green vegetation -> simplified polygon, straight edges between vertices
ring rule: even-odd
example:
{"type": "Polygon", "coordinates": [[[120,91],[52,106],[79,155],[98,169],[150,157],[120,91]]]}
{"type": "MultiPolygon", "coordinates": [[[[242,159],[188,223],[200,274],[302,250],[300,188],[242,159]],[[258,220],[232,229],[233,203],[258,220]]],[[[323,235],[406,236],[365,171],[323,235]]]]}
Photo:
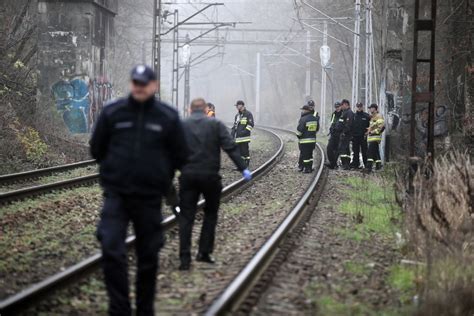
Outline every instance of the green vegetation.
{"type": "Polygon", "coordinates": [[[42,141],[38,132],[34,128],[28,127],[24,130],[19,132],[18,136],[24,150],[25,150],[27,159],[33,162],[37,163],[42,162],[46,155],[48,150],[48,145],[42,141]]]}
{"type": "Polygon", "coordinates": [[[361,240],[369,238],[374,233],[389,237],[399,228],[396,224],[400,221],[401,212],[399,208],[396,204],[393,190],[382,185],[369,178],[349,177],[344,180],[344,184],[351,186],[347,191],[349,198],[341,203],[339,209],[344,213],[351,215],[356,224],[349,232],[346,232],[350,239],[361,240]]]}
{"type": "Polygon", "coordinates": [[[408,266],[397,265],[390,267],[390,273],[388,277],[388,282],[392,288],[397,290],[399,294],[400,301],[405,304],[410,303],[410,302],[416,293],[416,288],[415,284],[416,278],[416,270],[412,267],[408,266]]]}
{"type": "Polygon", "coordinates": [[[347,261],[344,265],[345,270],[352,274],[357,275],[364,275],[368,273],[369,272],[369,268],[366,263],[362,262],[359,262],[347,261]]]}

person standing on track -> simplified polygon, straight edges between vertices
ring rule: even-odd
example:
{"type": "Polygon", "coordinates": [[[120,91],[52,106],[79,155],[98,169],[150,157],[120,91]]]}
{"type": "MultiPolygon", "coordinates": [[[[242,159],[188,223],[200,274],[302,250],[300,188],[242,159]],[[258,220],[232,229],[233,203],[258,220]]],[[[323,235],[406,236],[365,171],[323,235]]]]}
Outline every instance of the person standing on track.
{"type": "Polygon", "coordinates": [[[331,169],[337,169],[338,152],[340,135],[340,132],[336,130],[336,126],[342,113],[341,106],[341,102],[335,102],[335,110],[332,115],[330,123],[331,123],[329,131],[330,131],[330,136],[327,147],[327,154],[329,162],[325,165],[331,169]]]}
{"type": "Polygon", "coordinates": [[[179,219],[180,252],[180,270],[189,270],[191,261],[191,246],[192,230],[197,210],[197,204],[201,193],[205,200],[204,215],[199,244],[199,250],[195,260],[210,263],[215,263],[211,256],[214,246],[215,233],[218,216],[218,212],[222,187],[221,178],[219,174],[220,166],[221,148],[228,154],[246,180],[251,180],[251,174],[240,154],[239,149],[223,123],[216,119],[207,117],[205,113],[206,103],[203,98],[193,99],[190,107],[191,111],[190,117],[183,122],[187,141],[191,154],[188,162],[182,169],[180,179],[180,213],[179,219]]]}
{"type": "Polygon", "coordinates": [[[250,163],[250,159],[249,144],[251,140],[251,132],[254,126],[254,121],[252,113],[245,108],[245,104],[242,100],[238,100],[235,105],[238,111],[235,117],[234,121],[234,125],[232,129],[232,135],[235,139],[235,141],[239,147],[241,156],[246,163],[247,167],[248,167],[250,163]]]}
{"type": "Polygon", "coordinates": [[[352,138],[352,134],[354,114],[350,107],[350,103],[347,99],[343,99],[341,103],[342,109],[342,113],[336,125],[336,130],[340,133],[339,148],[338,153],[341,159],[342,166],[343,170],[349,170],[350,168],[351,153],[350,150],[350,142],[352,138]]]}
{"type": "Polygon", "coordinates": [[[136,288],[136,315],[154,315],[154,304],[156,288],[156,277],[158,266],[158,253],[163,244],[161,225],[162,218],[161,209],[162,197],[168,193],[175,171],[183,166],[189,156],[183,128],[176,110],[171,107],[156,100],[157,82],[156,73],[147,66],[141,65],[133,68],[131,75],[131,92],[128,98],[118,99],[105,106],[99,116],[90,141],[91,153],[100,165],[100,182],[104,190],[105,199],[97,232],[97,236],[102,246],[104,279],[109,298],[109,315],[133,315],[129,297],[129,286],[127,266],[127,247],[125,241],[127,237],[128,223],[132,222],[136,238],[135,248],[137,257],[136,288]]]}
{"type": "Polygon", "coordinates": [[[356,105],[356,111],[354,114],[352,145],[353,156],[352,161],[350,165],[351,169],[360,169],[360,154],[362,154],[362,159],[365,167],[367,164],[367,137],[366,133],[369,126],[370,120],[370,116],[363,108],[363,104],[359,102],[356,105]]]}
{"type": "Polygon", "coordinates": [[[378,104],[370,104],[369,109],[371,114],[370,125],[368,129],[368,160],[365,172],[368,173],[372,172],[373,166],[375,162],[376,171],[382,168],[382,161],[380,155],[380,150],[379,146],[381,142],[382,138],[382,134],[385,128],[383,116],[378,112],[378,104]]]}
{"type": "Polygon", "coordinates": [[[314,116],[314,112],[309,105],[305,105],[300,109],[302,110],[300,119],[297,128],[297,136],[299,140],[299,148],[300,152],[298,164],[298,171],[305,173],[311,173],[313,170],[313,152],[315,148],[316,144],[316,135],[319,130],[319,120],[314,116]]]}

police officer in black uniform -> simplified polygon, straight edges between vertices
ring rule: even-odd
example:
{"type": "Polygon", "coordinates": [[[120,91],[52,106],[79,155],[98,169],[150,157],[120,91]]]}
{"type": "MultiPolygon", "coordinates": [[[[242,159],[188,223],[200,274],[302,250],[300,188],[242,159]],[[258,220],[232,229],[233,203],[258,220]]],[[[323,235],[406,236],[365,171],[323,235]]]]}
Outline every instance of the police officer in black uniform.
{"type": "Polygon", "coordinates": [[[299,171],[305,173],[310,173],[314,170],[312,169],[313,163],[313,152],[315,148],[316,142],[316,134],[319,130],[319,120],[314,116],[314,112],[309,105],[305,105],[300,109],[302,110],[301,115],[297,128],[297,134],[299,141],[299,147],[300,153],[298,165],[299,171]]]}
{"type": "Polygon", "coordinates": [[[234,125],[232,129],[232,135],[235,139],[235,141],[239,147],[242,159],[246,162],[248,168],[250,162],[250,155],[249,146],[251,139],[251,132],[254,126],[254,121],[252,113],[246,109],[244,101],[238,100],[235,105],[238,111],[235,117],[234,121],[234,125]]]}
{"type": "Polygon", "coordinates": [[[367,150],[368,146],[367,141],[367,130],[369,126],[370,122],[370,115],[364,111],[363,104],[359,102],[356,105],[356,111],[354,114],[353,130],[352,145],[353,157],[350,166],[353,169],[360,169],[360,153],[362,155],[364,166],[367,166],[367,150]]]}
{"type": "Polygon", "coordinates": [[[154,96],[157,90],[156,75],[152,69],[141,64],[133,69],[131,75],[131,92],[129,97],[117,100],[105,106],[99,116],[90,143],[92,155],[100,165],[100,182],[104,190],[105,199],[98,228],[97,235],[102,247],[104,276],[109,299],[109,315],[131,315],[132,311],[129,299],[129,287],[127,265],[127,248],[125,243],[129,221],[133,223],[136,240],[137,269],[136,280],[136,315],[154,315],[154,306],[158,253],[163,244],[161,225],[162,218],[161,209],[161,199],[169,190],[175,171],[183,166],[187,159],[188,153],[183,129],[177,111],[171,107],[156,100],[154,96]]]}
{"type": "Polygon", "coordinates": [[[336,132],[340,133],[339,146],[338,154],[341,159],[342,167],[345,170],[349,170],[351,157],[350,156],[350,142],[352,138],[352,134],[354,114],[350,107],[350,103],[347,99],[343,99],[341,103],[342,109],[342,113],[336,125],[336,132]]]}
{"type": "Polygon", "coordinates": [[[325,165],[331,169],[337,168],[338,151],[339,145],[340,133],[336,130],[336,126],[342,113],[341,106],[341,102],[335,102],[335,110],[332,115],[330,123],[331,123],[329,131],[330,131],[330,136],[327,147],[327,154],[329,162],[325,165]]]}
{"type": "Polygon", "coordinates": [[[188,162],[182,169],[180,179],[180,206],[181,212],[179,216],[180,236],[180,270],[189,270],[191,261],[191,243],[192,231],[199,197],[202,193],[205,199],[204,216],[199,243],[199,249],[196,260],[202,262],[215,263],[211,255],[213,251],[220,199],[222,187],[221,178],[219,174],[220,166],[221,148],[227,153],[247,181],[251,179],[251,174],[240,154],[239,149],[223,123],[214,118],[207,117],[205,113],[206,103],[204,99],[199,98],[192,101],[190,117],[183,122],[186,138],[190,151],[190,157],[188,162]]]}

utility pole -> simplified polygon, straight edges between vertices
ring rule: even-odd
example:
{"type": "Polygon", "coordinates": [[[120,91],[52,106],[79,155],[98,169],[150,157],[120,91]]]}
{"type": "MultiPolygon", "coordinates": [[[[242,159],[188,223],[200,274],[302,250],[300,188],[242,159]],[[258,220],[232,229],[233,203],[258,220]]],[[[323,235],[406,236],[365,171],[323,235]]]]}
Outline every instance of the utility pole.
{"type": "Polygon", "coordinates": [[[353,66],[352,90],[352,104],[358,103],[359,95],[359,63],[360,41],[360,29],[361,15],[360,17],[361,9],[361,0],[356,0],[355,7],[355,17],[354,40],[353,66]]]}
{"type": "Polygon", "coordinates": [[[178,25],[179,19],[178,13],[178,9],[173,12],[174,19],[173,40],[173,55],[172,60],[173,60],[172,83],[172,105],[175,105],[178,109],[178,93],[179,73],[179,58],[178,54],[179,48],[178,25]]]}
{"type": "Polygon", "coordinates": [[[372,55],[372,22],[372,0],[366,0],[366,35],[365,40],[366,44],[365,53],[365,101],[367,107],[372,103],[372,71],[373,67],[372,62],[373,62],[372,55]]]}
{"type": "MultiPolygon", "coordinates": [[[[323,60],[321,60],[321,65],[322,67],[321,74],[321,126],[323,131],[325,130],[326,124],[326,101],[327,81],[327,77],[326,68],[327,66],[323,60]]],[[[323,51],[323,47],[325,48],[329,46],[327,46],[328,36],[327,37],[328,29],[328,25],[327,21],[324,21],[323,46],[322,45],[321,50],[320,54],[322,55],[323,51]]]]}
{"type": "Polygon", "coordinates": [[[158,98],[161,98],[161,23],[162,19],[161,14],[161,6],[162,8],[161,0],[154,0],[153,28],[152,53],[152,64],[156,74],[157,74],[158,90],[158,98]]]}
{"type": "Polygon", "coordinates": [[[257,51],[256,75],[255,77],[256,79],[256,105],[256,115],[255,122],[258,122],[260,119],[260,91],[261,71],[261,53],[257,51]]]}
{"type": "MultiPolygon", "coordinates": [[[[306,87],[305,91],[306,97],[310,96],[312,95],[311,90],[311,61],[308,59],[306,59],[306,87]]],[[[311,56],[311,33],[308,29],[307,31],[306,56],[311,56]]]]}

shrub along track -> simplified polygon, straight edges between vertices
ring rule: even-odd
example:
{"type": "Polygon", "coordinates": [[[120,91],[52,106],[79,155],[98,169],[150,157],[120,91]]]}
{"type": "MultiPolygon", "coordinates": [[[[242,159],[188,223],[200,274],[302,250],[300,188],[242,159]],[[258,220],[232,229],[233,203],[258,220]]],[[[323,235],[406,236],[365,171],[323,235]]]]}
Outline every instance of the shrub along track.
{"type": "MultiPolygon", "coordinates": [[[[203,312],[267,239],[287,214],[289,209],[298,202],[314,175],[296,173],[296,163],[298,155],[297,143],[293,134],[281,133],[286,147],[284,155],[273,169],[251,185],[244,193],[234,196],[222,204],[216,242],[215,254],[217,261],[216,265],[193,262],[191,272],[178,272],[178,242],[175,230],[168,234],[168,241],[161,253],[158,280],[157,312],[161,315],[189,314],[203,312]]],[[[65,290],[52,299],[37,306],[35,311],[46,311],[61,314],[105,314],[107,299],[100,272],[73,288],[65,290]]],[[[193,244],[196,245],[201,224],[200,218],[194,227],[193,244]]],[[[133,255],[131,257],[132,277],[134,277],[133,255]]]]}
{"type": "MultiPolygon", "coordinates": [[[[0,266],[0,299],[17,292],[29,285],[41,281],[46,277],[66,268],[98,251],[98,245],[95,238],[95,228],[102,201],[101,190],[99,185],[89,187],[84,187],[43,195],[24,201],[15,202],[0,207],[0,223],[2,234],[0,242],[0,251],[6,255],[0,266]]],[[[268,160],[276,151],[279,145],[275,136],[262,130],[256,130],[252,150],[254,160],[251,165],[259,166],[268,160]]],[[[241,178],[240,173],[232,171],[234,167],[229,158],[223,157],[223,183],[227,185],[241,178]]],[[[167,216],[170,212],[167,208],[165,212],[167,216]]]]}

